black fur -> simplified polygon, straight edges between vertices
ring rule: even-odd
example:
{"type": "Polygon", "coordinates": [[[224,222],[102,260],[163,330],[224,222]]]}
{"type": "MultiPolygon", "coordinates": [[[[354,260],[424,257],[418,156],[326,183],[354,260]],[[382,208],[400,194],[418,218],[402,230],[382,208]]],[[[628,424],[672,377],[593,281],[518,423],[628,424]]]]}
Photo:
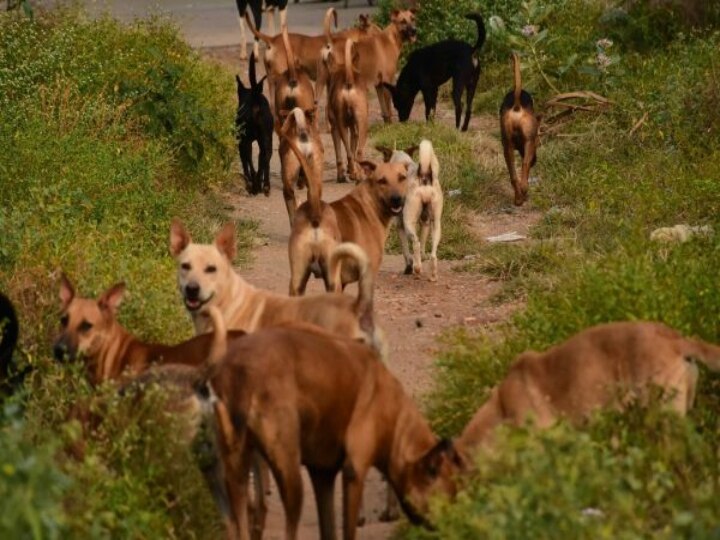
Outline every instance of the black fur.
{"type": "Polygon", "coordinates": [[[236,76],[238,101],[238,106],[236,118],[236,127],[238,135],[238,147],[248,194],[255,195],[264,192],[266,196],[270,194],[270,162],[272,151],[273,118],[268,100],[263,94],[263,86],[264,78],[257,83],[255,73],[255,63],[254,54],[251,54],[249,65],[250,88],[245,87],[239,77],[236,76]],[[258,168],[254,168],[252,157],[252,142],[257,142],[259,147],[258,168]]]}
{"type": "Polygon", "coordinates": [[[478,14],[469,14],[465,16],[477,23],[478,35],[476,43],[471,45],[458,40],[446,40],[418,49],[410,54],[395,86],[384,84],[392,94],[393,103],[398,113],[401,122],[408,121],[417,92],[421,92],[425,103],[425,115],[427,120],[436,107],[438,87],[452,78],[452,96],[455,108],[456,128],[460,128],[460,121],[462,113],[462,105],[461,101],[463,89],[466,93],[466,108],[462,131],[467,131],[471,113],[472,104],[480,73],[480,64],[473,56],[484,44],[486,33],[482,17],[478,14]]]}
{"type": "Polygon", "coordinates": [[[7,380],[10,370],[10,366],[14,350],[17,343],[19,332],[19,326],[17,316],[10,300],[2,293],[0,293],[0,379],[7,380]]]}

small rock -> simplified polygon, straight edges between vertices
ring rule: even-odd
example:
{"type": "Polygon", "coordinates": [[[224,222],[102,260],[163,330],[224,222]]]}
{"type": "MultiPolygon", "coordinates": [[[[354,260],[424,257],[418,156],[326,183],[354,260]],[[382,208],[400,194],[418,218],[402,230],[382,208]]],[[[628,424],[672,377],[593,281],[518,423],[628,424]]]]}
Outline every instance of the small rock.
{"type": "Polygon", "coordinates": [[[420,319],[416,319],[415,322],[416,327],[418,328],[422,328],[424,325],[423,321],[420,319]]]}

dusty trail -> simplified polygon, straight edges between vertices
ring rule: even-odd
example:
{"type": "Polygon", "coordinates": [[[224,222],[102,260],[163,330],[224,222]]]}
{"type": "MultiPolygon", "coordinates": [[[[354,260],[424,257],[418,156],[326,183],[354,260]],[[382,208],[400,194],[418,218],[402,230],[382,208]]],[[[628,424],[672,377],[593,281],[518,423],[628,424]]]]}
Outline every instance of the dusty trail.
{"type": "MultiPolygon", "coordinates": [[[[514,307],[510,305],[492,306],[487,300],[499,287],[485,277],[452,270],[463,261],[439,261],[439,281],[431,284],[426,276],[420,279],[403,275],[404,263],[401,255],[385,255],[375,290],[377,320],[386,332],[390,346],[389,367],[415,399],[420,399],[432,386],[432,362],[439,334],[449,327],[460,325],[473,326],[486,326],[503,320],[514,307]]],[[[259,221],[259,235],[251,263],[239,269],[242,276],[252,284],[270,290],[287,293],[289,278],[287,246],[289,224],[282,193],[276,140],[271,166],[272,193],[268,196],[247,197],[239,179],[236,187],[225,196],[234,218],[259,221]]],[[[385,485],[374,470],[366,483],[364,501],[367,523],[357,531],[360,539],[389,538],[395,524],[379,522],[379,516],[385,506],[385,485]]],[[[480,235],[498,234],[510,230],[525,232],[534,218],[532,213],[497,217],[488,220],[478,216],[471,221],[481,228],[480,235]]],[[[334,152],[329,134],[323,134],[325,149],[325,174],[322,198],[332,201],[345,195],[354,186],[335,182],[334,152]]],[[[318,538],[316,509],[309,480],[305,476],[305,494],[299,538],[303,540],[318,538]]],[[[273,487],[265,538],[279,539],[284,537],[284,515],[277,491],[273,487]]],[[[236,47],[205,49],[205,55],[226,65],[240,73],[247,73],[246,65],[239,62],[236,47]]],[[[323,292],[322,281],[311,279],[307,294],[323,292]]],[[[341,526],[340,483],[339,479],[336,487],[337,525],[341,526]]],[[[371,122],[382,122],[376,101],[371,101],[371,122]]],[[[494,118],[472,118],[471,131],[482,124],[488,125],[494,118]]],[[[451,115],[451,111],[441,110],[438,115],[442,121],[451,115]]],[[[369,148],[367,153],[370,158],[380,159],[369,148]]],[[[422,114],[423,106],[416,104],[415,113],[422,114]]],[[[298,192],[300,201],[305,201],[305,190],[298,192]]],[[[356,294],[355,287],[347,289],[349,294],[356,294]]]]}

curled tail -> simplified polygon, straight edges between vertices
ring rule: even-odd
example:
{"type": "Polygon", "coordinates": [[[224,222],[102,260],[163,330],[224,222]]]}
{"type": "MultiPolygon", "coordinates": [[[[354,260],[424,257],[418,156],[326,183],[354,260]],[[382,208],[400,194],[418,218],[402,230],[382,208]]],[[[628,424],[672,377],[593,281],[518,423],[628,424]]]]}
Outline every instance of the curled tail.
{"type": "Polygon", "coordinates": [[[346,85],[348,88],[354,86],[353,59],[353,47],[354,43],[351,39],[347,39],[345,43],[345,52],[344,50],[345,65],[346,85]]]}
{"type": "Polygon", "coordinates": [[[694,339],[681,337],[681,354],[687,358],[694,358],[701,361],[704,364],[712,371],[720,371],[720,347],[703,341],[698,339],[694,339]]]}
{"type": "Polygon", "coordinates": [[[330,7],[326,12],[324,19],[324,33],[326,40],[326,45],[332,48],[332,39],[331,18],[335,19],[334,20],[334,25],[336,29],[338,24],[337,19],[337,13],[335,8],[330,7]]]}
{"type": "Polygon", "coordinates": [[[282,38],[287,60],[289,79],[289,83],[291,87],[295,86],[297,83],[297,76],[295,58],[290,42],[287,27],[286,25],[282,27],[282,38]]]}
{"type": "Polygon", "coordinates": [[[513,106],[513,111],[518,112],[521,108],[521,97],[522,87],[520,67],[519,57],[518,59],[517,53],[513,53],[512,57],[514,74],[513,106]]]}
{"type": "Polygon", "coordinates": [[[258,31],[258,30],[252,22],[248,13],[246,11],[245,15],[245,19],[248,26],[256,39],[264,41],[268,46],[272,46],[272,37],[268,35],[262,33],[258,31]]]}
{"type": "Polygon", "coordinates": [[[418,175],[430,175],[432,182],[437,182],[439,178],[439,164],[432,145],[431,141],[424,139],[420,142],[419,149],[419,166],[418,175]]]}
{"type": "Polygon", "coordinates": [[[336,292],[340,292],[342,287],[341,273],[342,269],[342,263],[346,260],[354,261],[358,269],[358,296],[354,306],[354,310],[364,331],[372,332],[373,292],[373,279],[369,267],[369,261],[366,253],[358,244],[351,242],[344,242],[335,247],[330,257],[329,266],[329,273],[334,279],[336,292]]]}
{"type": "Polygon", "coordinates": [[[472,51],[477,51],[484,45],[486,38],[486,30],[482,16],[478,13],[465,14],[465,18],[475,21],[477,26],[477,39],[475,44],[472,51]]]}

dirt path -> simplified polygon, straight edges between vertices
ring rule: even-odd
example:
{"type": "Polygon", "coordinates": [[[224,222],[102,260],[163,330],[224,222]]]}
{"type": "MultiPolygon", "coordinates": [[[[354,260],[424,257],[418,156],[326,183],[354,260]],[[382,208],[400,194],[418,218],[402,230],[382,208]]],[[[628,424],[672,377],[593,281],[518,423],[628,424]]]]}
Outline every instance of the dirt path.
{"type": "MultiPolygon", "coordinates": [[[[448,327],[460,325],[477,327],[490,325],[504,319],[514,307],[510,305],[494,306],[487,301],[499,286],[484,277],[452,270],[462,261],[440,261],[438,283],[401,274],[405,264],[401,255],[386,255],[376,284],[375,303],[377,319],[386,332],[390,346],[389,367],[413,396],[419,400],[430,389],[432,382],[432,362],[437,346],[436,338],[448,327]]],[[[256,220],[259,224],[260,236],[250,264],[239,270],[244,278],[256,286],[286,294],[290,277],[287,250],[289,223],[282,195],[279,159],[275,151],[271,165],[271,197],[247,197],[239,181],[237,187],[226,196],[236,218],[256,220]]],[[[395,524],[381,523],[378,518],[385,505],[385,485],[374,471],[367,483],[364,500],[367,522],[358,532],[361,539],[389,538],[395,524]]],[[[497,215],[489,219],[478,216],[471,221],[478,225],[482,236],[516,230],[523,233],[536,218],[532,212],[509,215],[497,215]]],[[[329,135],[324,133],[325,159],[324,199],[330,201],[339,198],[352,189],[352,185],[335,183],[334,153],[329,135]]],[[[317,517],[311,488],[307,477],[300,536],[301,540],[317,538],[317,517]]],[[[270,498],[270,510],[265,537],[271,539],[282,538],[284,533],[284,516],[276,488],[270,498]]],[[[239,65],[237,48],[225,47],[203,50],[205,55],[244,73],[247,67],[239,65]]],[[[320,280],[311,280],[307,294],[315,294],[323,291],[320,280]]],[[[382,121],[376,103],[371,102],[371,122],[382,121]]],[[[487,118],[473,118],[470,131],[490,122],[487,118]]],[[[338,485],[336,492],[338,525],[341,517],[338,485]]],[[[438,117],[450,116],[450,112],[441,110],[438,117]]],[[[417,104],[414,112],[422,114],[422,106],[417,104]]],[[[300,191],[299,198],[304,201],[305,191],[300,191]]],[[[356,294],[353,287],[348,293],[356,294]]],[[[370,153],[371,158],[380,158],[370,153]]]]}

